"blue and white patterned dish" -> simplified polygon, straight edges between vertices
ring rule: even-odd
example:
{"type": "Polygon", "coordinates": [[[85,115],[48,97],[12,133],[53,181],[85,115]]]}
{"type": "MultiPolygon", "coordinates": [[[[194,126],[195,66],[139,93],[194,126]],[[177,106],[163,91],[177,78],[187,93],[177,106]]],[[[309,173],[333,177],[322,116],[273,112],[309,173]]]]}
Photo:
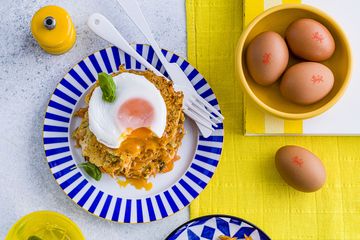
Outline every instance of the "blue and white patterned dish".
{"type": "Polygon", "coordinates": [[[224,215],[209,215],[194,219],[182,225],[172,232],[165,240],[218,240],[220,235],[236,238],[239,240],[241,239],[252,240],[270,240],[270,238],[261,230],[254,225],[240,218],[224,215]]]}
{"type": "MultiPolygon", "coordinates": [[[[67,73],[57,86],[49,102],[45,116],[43,134],[45,153],[51,172],[59,185],[73,201],[87,211],[102,218],[116,222],[131,223],[149,222],[161,219],[173,214],[186,206],[199,195],[208,183],[217,167],[222,149],[223,137],[223,124],[219,125],[212,135],[206,139],[199,134],[193,122],[187,118],[185,125],[186,133],[179,151],[181,159],[175,162],[175,167],[170,173],[160,174],[151,180],[154,186],[150,193],[143,190],[137,190],[131,186],[120,188],[112,178],[105,174],[99,182],[92,179],[81,169],[73,168],[77,164],[84,161],[80,149],[75,148],[71,133],[79,125],[81,120],[73,116],[74,111],[85,105],[83,99],[92,84],[96,81],[97,73],[102,72],[112,73],[117,71],[119,65],[124,64],[127,69],[133,69],[144,70],[143,66],[127,54],[115,47],[109,47],[93,54],[78,63],[67,73]]],[[[201,74],[185,60],[173,53],[163,50],[164,55],[171,62],[176,62],[181,68],[200,95],[219,110],[218,102],[213,92],[201,74]]],[[[134,46],[139,53],[161,72],[167,75],[152,48],[147,45],[139,44],[134,46]]]]}

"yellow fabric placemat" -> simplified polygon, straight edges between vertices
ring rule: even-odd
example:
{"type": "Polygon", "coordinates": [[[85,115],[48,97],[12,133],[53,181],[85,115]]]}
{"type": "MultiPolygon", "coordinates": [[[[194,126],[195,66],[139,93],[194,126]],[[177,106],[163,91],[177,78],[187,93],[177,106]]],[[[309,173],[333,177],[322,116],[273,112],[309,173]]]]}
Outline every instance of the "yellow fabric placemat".
{"type": "MultiPolygon", "coordinates": [[[[250,221],[262,229],[273,239],[360,239],[360,170],[360,138],[354,137],[243,137],[243,95],[234,73],[234,53],[237,41],[241,33],[244,19],[248,21],[257,15],[256,11],[250,16],[243,16],[243,0],[186,0],[187,15],[188,59],[204,76],[212,87],[218,99],[225,118],[225,137],[222,157],[214,176],[207,187],[190,206],[190,218],[217,213],[234,215],[250,221]],[[321,190],[315,193],[304,193],[294,190],[285,184],[278,174],[274,166],[274,155],[276,150],[286,144],[294,144],[303,146],[311,150],[322,159],[327,171],[327,182],[321,190]]],[[[247,6],[262,11],[264,2],[257,1],[246,1],[247,6]]]]}

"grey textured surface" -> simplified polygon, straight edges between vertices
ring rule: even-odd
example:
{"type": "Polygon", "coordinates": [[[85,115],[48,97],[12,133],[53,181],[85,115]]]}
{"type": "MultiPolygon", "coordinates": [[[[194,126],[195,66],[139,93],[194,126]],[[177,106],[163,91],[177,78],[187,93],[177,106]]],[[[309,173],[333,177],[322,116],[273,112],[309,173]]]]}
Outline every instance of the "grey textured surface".
{"type": "MultiPolygon", "coordinates": [[[[84,211],[73,203],[63,192],[56,183],[52,176],[44,159],[42,140],[42,128],[44,112],[50,96],[58,82],[72,66],[84,57],[110,44],[96,37],[88,28],[86,24],[87,17],[94,12],[99,12],[107,16],[130,42],[145,42],[144,38],[130,21],[115,0],[39,1],[1,0],[0,5],[1,22],[0,27],[0,139],[0,239],[4,238],[11,225],[22,216],[31,212],[44,209],[57,211],[66,215],[75,221],[82,230],[87,239],[163,239],[175,228],[188,219],[188,209],[184,210],[166,219],[154,223],[133,225],[112,223],[93,216],[84,211]],[[71,15],[77,29],[77,43],[71,51],[61,56],[48,55],[41,50],[31,35],[29,26],[31,18],[35,11],[41,6],[52,4],[64,7],[71,15]]],[[[185,11],[184,0],[138,0],[160,46],[174,51],[181,56],[185,56],[186,50],[185,11]]]]}

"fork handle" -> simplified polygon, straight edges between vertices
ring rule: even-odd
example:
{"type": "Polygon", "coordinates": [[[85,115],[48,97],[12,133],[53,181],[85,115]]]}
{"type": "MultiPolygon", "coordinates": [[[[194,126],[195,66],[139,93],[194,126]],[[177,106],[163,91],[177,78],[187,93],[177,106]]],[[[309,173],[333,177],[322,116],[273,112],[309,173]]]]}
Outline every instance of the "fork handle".
{"type": "Polygon", "coordinates": [[[144,66],[148,69],[152,71],[157,75],[162,76],[160,72],[148,62],[133,48],[130,45],[123,37],[106,17],[98,13],[93,13],[88,19],[87,23],[90,29],[99,36],[105,40],[106,40],[133,57],[144,66]]]}
{"type": "Polygon", "coordinates": [[[166,69],[166,67],[169,63],[163,54],[153,35],[147,22],[145,18],[137,1],[138,0],[118,0],[119,3],[125,11],[130,18],[139,29],[144,35],[154,50],[159,59],[166,69]]]}

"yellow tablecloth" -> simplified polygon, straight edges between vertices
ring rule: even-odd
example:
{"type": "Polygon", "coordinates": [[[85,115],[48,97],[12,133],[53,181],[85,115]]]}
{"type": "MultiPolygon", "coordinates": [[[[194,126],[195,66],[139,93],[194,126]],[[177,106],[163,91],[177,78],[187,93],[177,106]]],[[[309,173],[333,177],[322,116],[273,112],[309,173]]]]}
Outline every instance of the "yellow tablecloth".
{"type": "MultiPolygon", "coordinates": [[[[209,82],[218,98],[222,110],[226,118],[224,123],[225,129],[225,139],[222,157],[217,170],[209,185],[191,205],[190,210],[191,218],[213,213],[231,214],[248,220],[261,228],[274,239],[360,239],[360,138],[354,137],[243,137],[243,95],[234,73],[234,52],[237,41],[241,33],[244,19],[243,12],[243,1],[239,0],[186,0],[188,44],[188,59],[204,76],[209,82]],[[286,144],[295,144],[303,146],[311,150],[323,160],[328,176],[325,186],[319,191],[315,193],[304,193],[294,190],[284,183],[276,171],[274,165],[274,153],[281,146],[286,144]]],[[[256,9],[262,9],[264,1],[246,1],[247,6],[256,9]]],[[[252,19],[258,13],[255,11],[244,17],[252,19]]]]}

